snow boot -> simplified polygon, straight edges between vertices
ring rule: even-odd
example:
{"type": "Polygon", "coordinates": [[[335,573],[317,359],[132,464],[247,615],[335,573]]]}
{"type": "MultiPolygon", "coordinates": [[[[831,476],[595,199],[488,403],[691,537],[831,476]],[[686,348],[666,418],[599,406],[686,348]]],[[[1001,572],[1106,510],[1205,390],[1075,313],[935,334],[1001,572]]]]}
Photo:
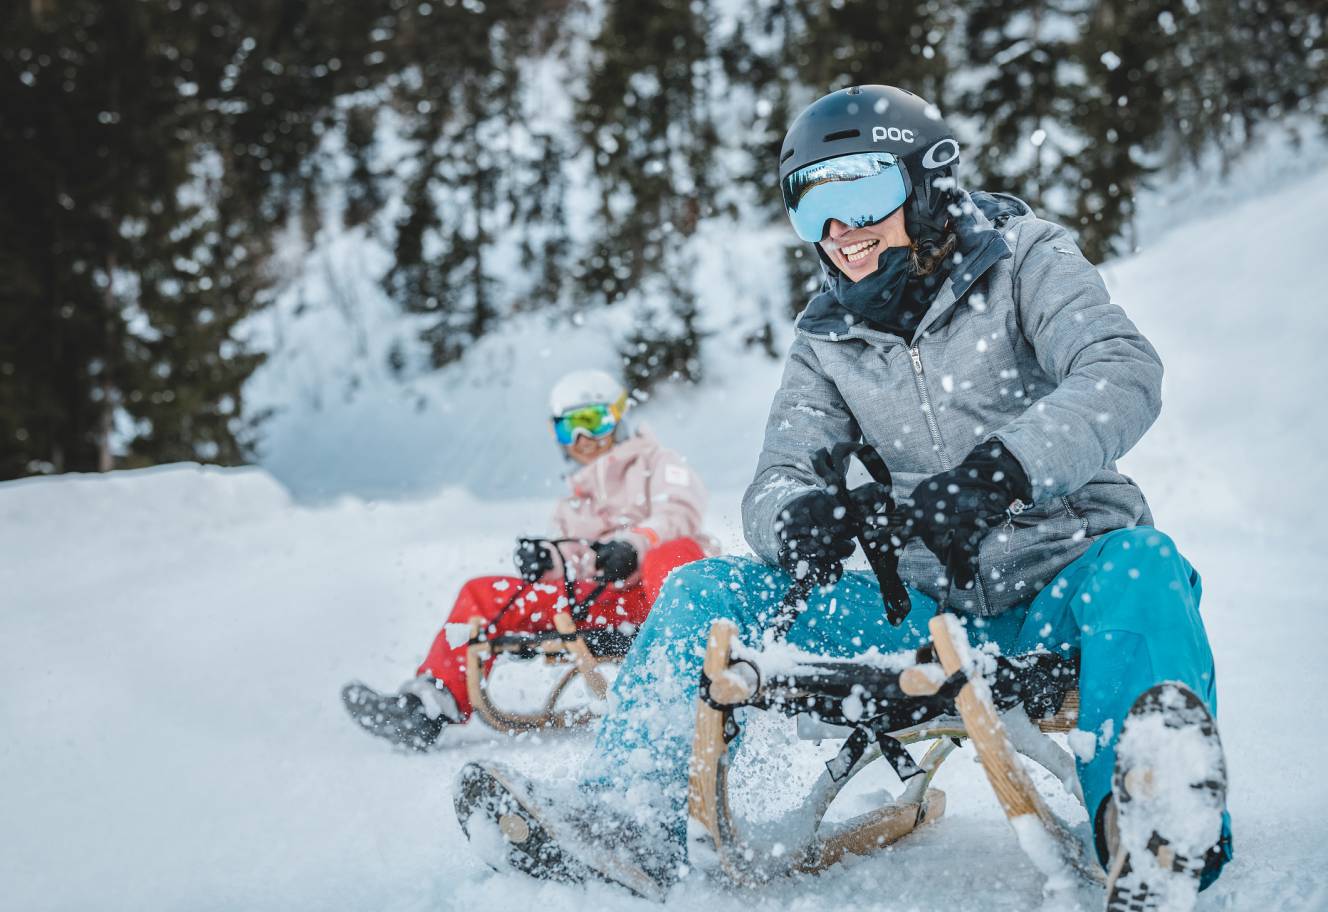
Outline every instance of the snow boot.
{"type": "Polygon", "coordinates": [[[454,789],[454,804],[461,827],[481,859],[497,870],[516,870],[535,878],[577,884],[593,879],[616,884],[641,897],[662,902],[679,875],[681,849],[664,833],[641,824],[616,808],[607,806],[591,793],[571,789],[563,793],[530,781],[504,764],[484,761],[466,764],[458,774],[454,789]]]}
{"type": "Polygon", "coordinates": [[[360,682],[349,683],[342,689],[342,701],[350,715],[365,731],[411,750],[426,751],[433,746],[446,725],[461,721],[457,704],[447,689],[431,677],[423,676],[409,681],[396,693],[380,693],[360,682]]]}
{"type": "Polygon", "coordinates": [[[1111,801],[1104,814],[1104,831],[1112,855],[1108,870],[1107,912],[1188,912],[1194,908],[1205,865],[1215,862],[1221,837],[1227,778],[1223,752],[1215,720],[1199,697],[1182,683],[1166,681],[1147,690],[1136,700],[1123,724],[1118,746],[1111,801]]]}

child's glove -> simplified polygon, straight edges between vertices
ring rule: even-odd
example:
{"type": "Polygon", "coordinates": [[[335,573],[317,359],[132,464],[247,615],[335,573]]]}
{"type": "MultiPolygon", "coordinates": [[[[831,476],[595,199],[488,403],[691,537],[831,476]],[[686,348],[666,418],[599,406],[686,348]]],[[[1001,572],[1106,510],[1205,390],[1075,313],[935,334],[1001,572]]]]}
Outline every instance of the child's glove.
{"type": "Polygon", "coordinates": [[[552,570],[554,565],[552,551],[548,543],[537,540],[524,538],[518,540],[514,553],[514,560],[519,576],[528,583],[535,583],[552,570]]]}
{"type": "Polygon", "coordinates": [[[608,540],[594,543],[590,545],[596,556],[596,568],[600,578],[609,582],[619,582],[627,579],[637,572],[639,560],[636,548],[628,542],[620,540],[608,540]]]}

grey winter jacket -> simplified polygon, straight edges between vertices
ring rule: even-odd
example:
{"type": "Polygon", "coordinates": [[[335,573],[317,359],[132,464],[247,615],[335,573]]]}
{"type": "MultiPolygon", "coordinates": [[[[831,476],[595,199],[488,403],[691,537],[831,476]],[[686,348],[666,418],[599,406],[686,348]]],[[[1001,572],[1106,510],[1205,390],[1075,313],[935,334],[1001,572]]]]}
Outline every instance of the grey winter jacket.
{"type": "MultiPolygon", "coordinates": [[[[998,437],[1022,464],[1035,488],[1035,503],[986,536],[979,552],[977,589],[949,593],[951,607],[981,615],[994,615],[1031,598],[1104,532],[1153,522],[1145,497],[1133,481],[1115,470],[1115,461],[1138,441],[1160,412],[1161,359],[1109,294],[1099,275],[1062,227],[1034,216],[1022,201],[1000,194],[975,193],[966,197],[957,232],[962,260],[930,306],[911,341],[871,329],[844,310],[828,289],[814,298],[800,318],[781,384],[773,402],[756,474],[743,499],[744,535],[757,554],[773,564],[779,547],[774,524],[787,503],[817,484],[809,459],[820,447],[862,439],[881,453],[892,471],[896,494],[908,495],[923,478],[955,466],[981,441],[998,437]]],[[[940,596],[941,564],[916,540],[907,546],[899,566],[906,583],[934,597],[940,596]]]]}

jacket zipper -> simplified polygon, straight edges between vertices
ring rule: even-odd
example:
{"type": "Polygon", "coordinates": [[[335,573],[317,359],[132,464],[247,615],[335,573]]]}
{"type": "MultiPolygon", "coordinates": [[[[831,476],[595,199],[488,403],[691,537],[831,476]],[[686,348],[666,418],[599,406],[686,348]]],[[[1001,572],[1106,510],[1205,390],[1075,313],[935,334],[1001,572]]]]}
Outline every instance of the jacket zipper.
{"type": "Polygon", "coordinates": [[[916,381],[926,417],[929,429],[941,458],[943,468],[947,470],[953,467],[940,434],[939,424],[934,414],[926,383],[925,373],[920,355],[920,347],[916,345],[910,349],[910,353],[916,381]]]}
{"type": "Polygon", "coordinates": [[[1032,504],[1025,504],[1021,499],[1017,499],[1006,509],[1006,517],[1003,529],[1006,536],[1005,553],[1012,553],[1014,529],[1013,518],[1028,510],[1032,504]]]}
{"type": "MultiPolygon", "coordinates": [[[[941,459],[943,468],[947,470],[953,467],[941,437],[939,425],[934,413],[927,387],[924,369],[920,353],[920,347],[916,344],[909,349],[917,385],[930,431],[941,459]]],[[[985,615],[988,610],[988,605],[980,558],[980,556],[975,558],[975,567],[976,590],[981,611],[985,615]]]]}
{"type": "Polygon", "coordinates": [[[1079,515],[1071,506],[1066,496],[1061,496],[1059,499],[1067,514],[1078,523],[1082,532],[1086,535],[1088,527],[1088,522],[1086,518],[1079,515]]]}

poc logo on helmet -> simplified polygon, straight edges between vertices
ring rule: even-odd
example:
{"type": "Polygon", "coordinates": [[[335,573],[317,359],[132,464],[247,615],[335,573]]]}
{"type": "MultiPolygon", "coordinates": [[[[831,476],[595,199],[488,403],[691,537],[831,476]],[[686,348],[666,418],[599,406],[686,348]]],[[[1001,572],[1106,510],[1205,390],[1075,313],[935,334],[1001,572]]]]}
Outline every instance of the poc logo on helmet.
{"type": "Polygon", "coordinates": [[[915,142],[915,134],[913,130],[894,127],[875,126],[872,130],[872,142],[894,141],[911,143],[915,142]]]}

